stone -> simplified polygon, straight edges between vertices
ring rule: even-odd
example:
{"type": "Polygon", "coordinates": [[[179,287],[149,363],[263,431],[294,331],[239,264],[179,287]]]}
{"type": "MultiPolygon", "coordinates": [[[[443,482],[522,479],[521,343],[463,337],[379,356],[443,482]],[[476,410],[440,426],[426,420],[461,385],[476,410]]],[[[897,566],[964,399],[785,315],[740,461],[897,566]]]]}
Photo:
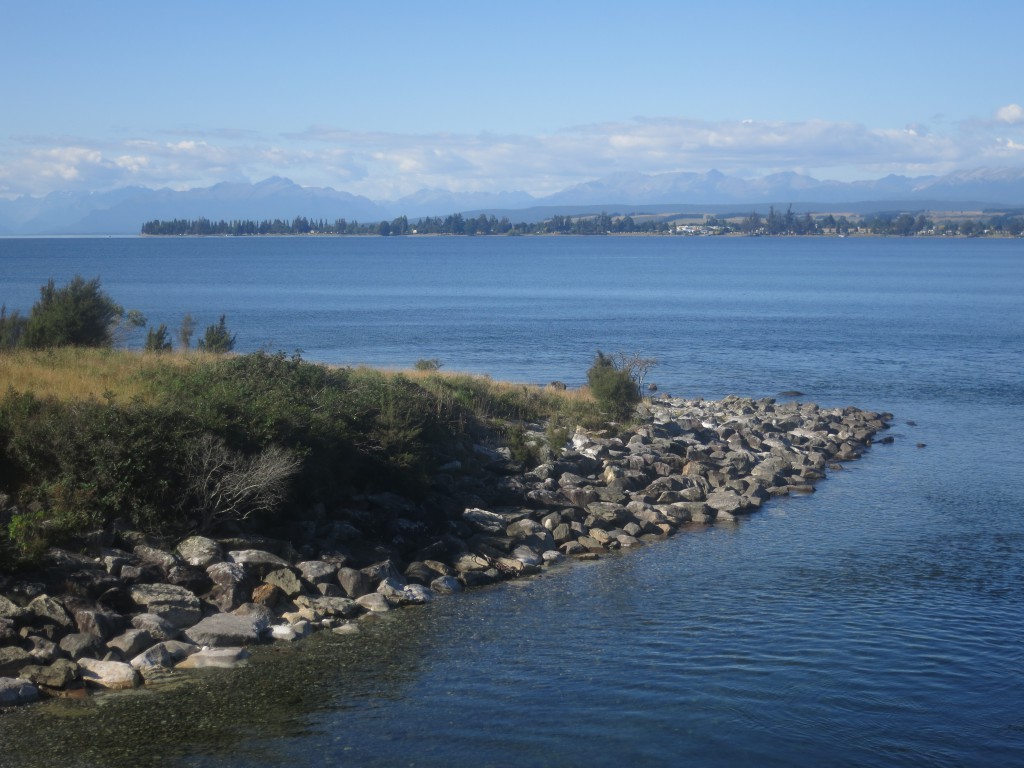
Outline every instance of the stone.
{"type": "Polygon", "coordinates": [[[416,561],[410,564],[406,569],[403,575],[407,581],[424,585],[427,585],[437,577],[439,573],[430,568],[423,562],[416,561]]]}
{"type": "Polygon", "coordinates": [[[0,595],[0,619],[10,619],[13,621],[20,621],[26,618],[28,614],[27,610],[17,605],[6,597],[0,595]]]}
{"type": "Polygon", "coordinates": [[[351,618],[361,613],[359,601],[344,597],[318,597],[306,598],[302,597],[296,603],[303,602],[322,615],[330,617],[351,618]]]}
{"type": "Polygon", "coordinates": [[[369,578],[372,588],[376,588],[383,580],[392,579],[404,583],[405,578],[401,571],[391,559],[376,563],[361,569],[364,574],[369,578]]]}
{"type": "Polygon", "coordinates": [[[64,659],[58,659],[49,665],[31,665],[22,669],[19,677],[28,680],[38,686],[55,689],[66,688],[79,678],[79,668],[77,663],[64,659]]]}
{"type": "Polygon", "coordinates": [[[188,641],[200,646],[225,647],[243,645],[257,642],[263,629],[259,620],[249,616],[242,616],[220,613],[205,618],[195,625],[185,630],[183,634],[188,641]]]}
{"type": "Polygon", "coordinates": [[[249,657],[249,652],[243,647],[217,647],[215,648],[205,648],[191,655],[176,665],[175,669],[224,668],[234,667],[249,657]]]}
{"type": "Polygon", "coordinates": [[[57,644],[43,637],[33,635],[28,638],[31,647],[26,650],[38,664],[49,664],[61,657],[62,652],[57,644]]]}
{"type": "Polygon", "coordinates": [[[192,625],[202,618],[201,604],[195,595],[182,587],[165,584],[134,585],[130,592],[132,598],[144,611],[160,616],[178,628],[192,625]]]}
{"type": "Polygon", "coordinates": [[[305,561],[297,564],[296,566],[302,575],[302,577],[312,584],[316,585],[324,583],[330,583],[336,581],[339,568],[337,564],[321,561],[305,561]]]}
{"type": "Polygon", "coordinates": [[[384,595],[379,593],[369,593],[356,598],[355,602],[362,608],[367,611],[374,613],[382,613],[391,610],[392,605],[384,595]]]}
{"type": "Polygon", "coordinates": [[[178,559],[173,555],[167,552],[142,544],[134,547],[133,554],[140,560],[143,565],[154,565],[164,572],[178,564],[178,559]]]}
{"type": "Polygon", "coordinates": [[[0,677],[0,706],[16,706],[34,702],[39,699],[39,692],[37,687],[27,680],[18,678],[0,677]]]}
{"type": "Polygon", "coordinates": [[[235,563],[220,562],[209,566],[206,571],[213,584],[207,599],[222,611],[230,611],[250,600],[252,593],[252,582],[243,566],[235,563]]]}
{"type": "Polygon", "coordinates": [[[430,588],[435,594],[446,595],[461,593],[464,589],[463,585],[454,576],[446,575],[437,578],[430,582],[430,588]]]}
{"type": "Polygon", "coordinates": [[[262,550],[250,549],[230,551],[227,558],[231,563],[242,565],[247,573],[261,579],[269,572],[282,568],[289,568],[289,563],[282,558],[272,553],[262,550]]]}
{"type": "Polygon", "coordinates": [[[489,511],[477,508],[468,508],[463,513],[463,520],[478,531],[486,533],[503,534],[507,526],[507,521],[503,516],[489,511]]]}
{"type": "Polygon", "coordinates": [[[73,633],[67,635],[60,640],[59,645],[60,649],[72,659],[77,660],[84,657],[102,658],[105,652],[105,647],[96,636],[84,633],[73,633]]]}
{"type": "Polygon", "coordinates": [[[270,608],[274,608],[285,599],[284,593],[276,586],[272,584],[263,583],[256,586],[253,591],[251,598],[252,603],[266,606],[270,608]]]}
{"type": "Polygon", "coordinates": [[[341,588],[347,596],[354,599],[362,596],[371,593],[373,589],[370,578],[363,572],[352,568],[343,567],[339,569],[337,579],[341,588]]]}
{"type": "Polygon", "coordinates": [[[196,535],[181,541],[176,549],[179,556],[188,564],[195,567],[206,569],[210,566],[223,560],[223,555],[220,545],[212,539],[196,535]]]}
{"type": "Polygon", "coordinates": [[[263,580],[265,584],[270,584],[281,590],[281,592],[289,597],[293,597],[299,594],[303,591],[301,582],[298,576],[289,568],[283,568],[271,572],[266,575],[263,580]]]}
{"type": "Polygon", "coordinates": [[[132,628],[117,636],[107,641],[106,645],[110,649],[119,651],[124,659],[132,659],[157,642],[153,635],[143,629],[132,628]]]}
{"type": "Polygon", "coordinates": [[[146,631],[157,642],[163,642],[177,639],[180,633],[180,629],[164,618],[154,614],[139,614],[131,619],[131,624],[133,628],[146,631]]]}
{"type": "Polygon", "coordinates": [[[193,644],[176,641],[166,641],[153,646],[131,659],[130,664],[133,668],[141,671],[153,667],[171,668],[176,664],[193,654],[199,651],[199,646],[193,644]]]}
{"type": "Polygon", "coordinates": [[[719,512],[735,513],[743,510],[746,505],[742,497],[733,490],[719,490],[709,494],[705,502],[709,507],[719,512]]]}
{"type": "Polygon", "coordinates": [[[212,580],[204,569],[195,566],[178,564],[172,567],[167,572],[166,579],[167,583],[182,587],[197,595],[208,593],[213,585],[212,580]]]}
{"type": "Polygon", "coordinates": [[[101,611],[82,609],[75,612],[75,621],[80,632],[94,636],[103,641],[123,631],[127,624],[126,619],[118,614],[101,611]]]}
{"type": "Polygon", "coordinates": [[[18,672],[22,667],[32,664],[34,660],[31,654],[20,647],[14,646],[7,646],[5,647],[0,647],[0,676],[9,676],[18,672]]]}
{"type": "Polygon", "coordinates": [[[134,688],[139,682],[138,672],[130,664],[112,661],[102,661],[86,658],[82,658],[78,663],[82,680],[88,685],[115,690],[134,688]]]}
{"type": "Polygon", "coordinates": [[[55,625],[70,630],[74,625],[73,619],[60,601],[46,595],[40,595],[31,601],[27,607],[28,611],[31,615],[32,623],[36,626],[41,626],[47,624],[55,625]]]}

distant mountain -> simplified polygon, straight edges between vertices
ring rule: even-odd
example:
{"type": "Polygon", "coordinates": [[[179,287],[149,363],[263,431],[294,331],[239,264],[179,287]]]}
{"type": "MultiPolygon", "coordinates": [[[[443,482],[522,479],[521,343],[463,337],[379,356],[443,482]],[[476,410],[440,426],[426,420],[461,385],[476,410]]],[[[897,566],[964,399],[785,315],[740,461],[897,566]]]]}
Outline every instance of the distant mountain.
{"type": "Polygon", "coordinates": [[[285,178],[273,177],[257,183],[224,183],[182,191],[128,187],[104,193],[53,193],[40,198],[25,196],[12,200],[0,200],[0,235],[87,234],[137,234],[144,222],[155,219],[292,219],[297,216],[333,221],[339,218],[371,223],[404,215],[413,218],[454,213],[488,212],[524,221],[551,211],[565,214],[589,212],[630,212],[654,206],[680,211],[690,205],[716,208],[794,204],[794,208],[824,210],[830,206],[844,205],[861,212],[944,207],[967,210],[988,207],[1024,206],[1024,169],[977,169],[940,176],[909,177],[892,175],[877,180],[852,182],[823,181],[797,173],[778,173],[755,179],[736,178],[714,170],[704,173],[679,172],[658,174],[618,173],[579,184],[540,199],[523,192],[459,193],[441,189],[426,189],[394,201],[377,201],[330,188],[302,187],[285,178]]]}

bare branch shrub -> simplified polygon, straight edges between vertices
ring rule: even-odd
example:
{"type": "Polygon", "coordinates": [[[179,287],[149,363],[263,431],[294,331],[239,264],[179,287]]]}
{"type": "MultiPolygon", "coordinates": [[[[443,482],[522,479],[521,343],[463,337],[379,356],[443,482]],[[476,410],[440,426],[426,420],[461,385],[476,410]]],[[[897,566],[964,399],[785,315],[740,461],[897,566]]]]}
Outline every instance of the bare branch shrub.
{"type": "Polygon", "coordinates": [[[616,355],[618,369],[627,372],[637,385],[638,392],[642,393],[644,382],[651,369],[659,364],[657,358],[644,357],[640,352],[627,353],[619,351],[616,355]]]}
{"type": "Polygon", "coordinates": [[[185,473],[191,511],[196,517],[199,530],[208,531],[229,520],[243,520],[255,513],[273,512],[284,499],[287,482],[301,467],[301,459],[292,451],[273,445],[252,456],[247,456],[226,446],[222,439],[205,433],[194,444],[186,460],[185,473]]]}

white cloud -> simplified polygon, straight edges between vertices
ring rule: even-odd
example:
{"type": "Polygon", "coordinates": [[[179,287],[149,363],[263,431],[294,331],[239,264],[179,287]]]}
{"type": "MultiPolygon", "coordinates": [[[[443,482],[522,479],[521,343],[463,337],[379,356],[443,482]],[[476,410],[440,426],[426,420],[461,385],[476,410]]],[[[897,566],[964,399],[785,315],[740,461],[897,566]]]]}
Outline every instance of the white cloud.
{"type": "Polygon", "coordinates": [[[1024,109],[1019,105],[1014,103],[1005,106],[996,111],[996,115],[997,119],[1003,122],[1013,124],[1020,123],[1024,123],[1024,109]]]}
{"type": "Polygon", "coordinates": [[[71,137],[22,137],[15,143],[0,143],[0,191],[41,194],[58,189],[107,189],[132,184],[178,189],[281,175],[307,186],[328,186],[377,199],[392,199],[426,187],[468,192],[523,190],[540,196],[598,177],[625,172],[655,173],[716,170],[748,177],[796,169],[821,178],[873,178],[890,173],[913,175],[936,174],[995,163],[1019,163],[1024,142],[1024,108],[1010,104],[995,112],[998,118],[938,126],[915,122],[903,128],[875,128],[853,122],[807,121],[712,121],[681,117],[661,117],[573,126],[546,134],[406,134],[355,131],[318,125],[301,132],[270,137],[247,131],[207,131],[193,135],[138,136],[117,141],[94,141],[71,137]]]}

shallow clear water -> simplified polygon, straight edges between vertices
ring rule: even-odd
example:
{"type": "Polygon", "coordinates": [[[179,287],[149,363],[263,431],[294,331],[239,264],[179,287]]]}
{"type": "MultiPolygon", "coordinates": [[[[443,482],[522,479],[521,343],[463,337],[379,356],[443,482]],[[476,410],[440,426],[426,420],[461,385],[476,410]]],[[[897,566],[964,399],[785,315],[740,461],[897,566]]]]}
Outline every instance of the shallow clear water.
{"type": "Polygon", "coordinates": [[[595,238],[362,239],[0,240],[0,293],[9,306],[27,310],[42,281],[99,274],[112,297],[174,327],[186,311],[206,325],[225,312],[242,349],[301,349],[310,360],[402,366],[436,356],[448,367],[528,382],[581,382],[595,349],[641,351],[662,360],[650,377],[666,391],[689,396],[765,395],[796,388],[821,405],[850,404],[895,413],[893,446],[879,446],[822,482],[812,496],[777,499],[749,519],[679,536],[641,550],[556,569],[541,578],[480,591],[400,614],[352,639],[324,635],[294,648],[265,648],[247,670],[202,676],[185,688],[31,708],[0,718],[0,765],[313,765],[736,765],[1010,765],[1024,755],[1024,490],[1020,453],[1024,407],[1024,241],[595,238]]]}

